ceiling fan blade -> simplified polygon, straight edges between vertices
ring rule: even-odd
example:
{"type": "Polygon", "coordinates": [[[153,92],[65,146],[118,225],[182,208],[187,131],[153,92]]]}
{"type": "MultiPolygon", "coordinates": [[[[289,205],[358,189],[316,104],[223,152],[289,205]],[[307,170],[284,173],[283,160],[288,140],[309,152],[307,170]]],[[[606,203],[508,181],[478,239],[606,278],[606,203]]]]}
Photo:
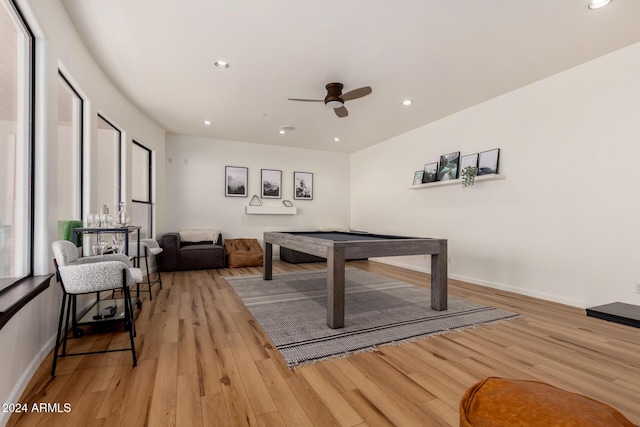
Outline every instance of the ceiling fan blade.
{"type": "Polygon", "coordinates": [[[337,116],[341,118],[349,116],[348,115],[348,110],[343,106],[341,107],[335,108],[334,111],[337,116]]]}
{"type": "Polygon", "coordinates": [[[372,93],[372,91],[371,87],[367,86],[366,87],[362,87],[348,92],[342,95],[341,98],[345,101],[351,100],[363,97],[368,95],[372,93]]]}
{"type": "Polygon", "coordinates": [[[300,99],[292,98],[288,98],[288,100],[295,101],[312,102],[324,102],[324,100],[306,99],[300,99]]]}

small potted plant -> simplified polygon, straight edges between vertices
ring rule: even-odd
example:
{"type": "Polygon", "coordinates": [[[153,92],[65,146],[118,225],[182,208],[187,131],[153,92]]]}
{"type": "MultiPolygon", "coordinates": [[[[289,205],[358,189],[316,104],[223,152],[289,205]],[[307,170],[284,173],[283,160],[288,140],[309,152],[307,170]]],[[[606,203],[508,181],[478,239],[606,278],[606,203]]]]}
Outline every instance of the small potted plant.
{"type": "Polygon", "coordinates": [[[463,188],[467,188],[473,186],[475,182],[475,178],[477,175],[478,170],[476,167],[468,166],[463,169],[461,173],[462,181],[462,186],[463,188]]]}

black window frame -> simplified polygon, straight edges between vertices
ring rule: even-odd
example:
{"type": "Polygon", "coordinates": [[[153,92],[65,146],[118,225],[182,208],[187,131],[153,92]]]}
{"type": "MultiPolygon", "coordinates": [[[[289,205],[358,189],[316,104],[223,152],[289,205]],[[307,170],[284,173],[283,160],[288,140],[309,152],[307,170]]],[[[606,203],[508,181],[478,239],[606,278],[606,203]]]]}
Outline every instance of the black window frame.
{"type": "Polygon", "coordinates": [[[118,170],[117,177],[118,175],[117,184],[117,189],[118,201],[117,199],[116,209],[122,201],[122,153],[123,137],[123,133],[121,129],[114,125],[111,121],[107,119],[101,114],[97,112],[97,116],[111,126],[118,134],[118,145],[117,143],[118,151],[117,156],[118,170]]]}
{"type": "Polygon", "coordinates": [[[146,151],[148,156],[148,169],[147,173],[148,185],[148,200],[145,201],[141,200],[132,199],[132,203],[140,203],[149,205],[149,228],[148,233],[149,237],[153,236],[153,191],[153,184],[152,179],[153,173],[152,154],[152,150],[146,147],[142,144],[136,141],[137,140],[132,140],[132,143],[146,151]]]}
{"type": "Polygon", "coordinates": [[[29,106],[28,147],[30,161],[27,187],[30,192],[27,216],[29,220],[28,228],[29,234],[28,240],[29,252],[28,272],[25,276],[18,278],[11,284],[0,291],[0,330],[24,306],[47,288],[53,275],[49,274],[40,276],[34,276],[35,210],[35,170],[36,160],[35,145],[36,123],[36,61],[37,39],[19,7],[14,0],[8,0],[8,4],[13,10],[19,22],[23,27],[29,38],[29,68],[28,72],[29,90],[28,100],[29,106]]]}
{"type": "Polygon", "coordinates": [[[79,167],[79,190],[80,194],[78,218],[82,221],[84,209],[84,165],[84,140],[85,142],[84,133],[84,99],[65,75],[63,71],[59,69],[58,74],[72,92],[77,96],[80,101],[79,122],[79,151],[78,155],[79,167]]]}

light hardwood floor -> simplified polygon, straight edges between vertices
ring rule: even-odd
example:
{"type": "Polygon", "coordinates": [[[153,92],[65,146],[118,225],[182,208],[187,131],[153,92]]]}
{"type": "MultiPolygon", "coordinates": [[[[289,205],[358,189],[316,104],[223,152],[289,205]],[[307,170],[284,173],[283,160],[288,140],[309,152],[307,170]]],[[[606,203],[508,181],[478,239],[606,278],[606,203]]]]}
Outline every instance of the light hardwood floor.
{"type": "MultiPolygon", "coordinates": [[[[139,363],[134,369],[128,352],[61,358],[55,379],[49,376],[52,355],[46,359],[33,377],[20,402],[70,403],[70,413],[39,413],[13,414],[8,426],[246,426],[423,426],[458,425],[458,403],[466,388],[488,376],[538,380],[603,401],[615,407],[636,424],[640,422],[640,330],[587,317],[583,310],[453,280],[449,281],[450,294],[520,313],[520,319],[432,337],[399,346],[382,347],[372,352],[322,362],[290,370],[222,276],[244,274],[261,274],[261,268],[239,268],[162,274],[164,290],[155,289],[153,301],[145,301],[136,320],[139,363]]],[[[420,285],[429,284],[428,275],[370,261],[354,261],[348,265],[420,285]]],[[[125,344],[128,335],[120,331],[87,336],[72,341],[77,348],[100,348],[125,344]]],[[[292,265],[275,261],[273,272],[323,268],[323,264],[292,265]]]]}

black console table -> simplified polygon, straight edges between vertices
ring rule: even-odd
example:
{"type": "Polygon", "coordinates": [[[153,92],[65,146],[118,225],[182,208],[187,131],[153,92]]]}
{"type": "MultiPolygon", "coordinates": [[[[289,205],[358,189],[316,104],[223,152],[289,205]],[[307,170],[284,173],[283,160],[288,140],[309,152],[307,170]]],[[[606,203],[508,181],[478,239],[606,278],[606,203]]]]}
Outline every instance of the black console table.
{"type": "Polygon", "coordinates": [[[140,232],[141,226],[127,226],[125,227],[112,227],[108,228],[98,227],[82,227],[73,229],[73,243],[77,245],[77,236],[80,234],[114,234],[119,233],[124,234],[125,252],[128,257],[129,251],[129,234],[133,232],[137,232],[137,240],[136,267],[139,267],[140,251],[140,232]]]}

